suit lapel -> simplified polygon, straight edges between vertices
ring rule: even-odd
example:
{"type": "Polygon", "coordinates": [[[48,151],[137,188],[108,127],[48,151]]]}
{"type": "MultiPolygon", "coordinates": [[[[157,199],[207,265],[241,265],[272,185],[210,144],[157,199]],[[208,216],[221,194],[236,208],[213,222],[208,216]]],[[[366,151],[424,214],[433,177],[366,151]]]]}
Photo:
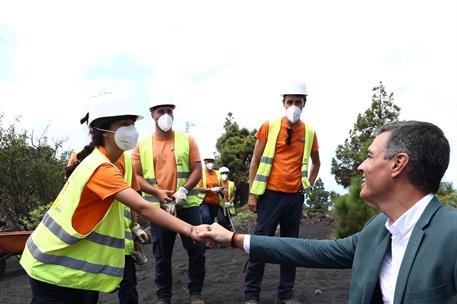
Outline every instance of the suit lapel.
{"type": "MultiPolygon", "coordinates": [[[[376,301],[380,299],[375,299],[376,296],[379,296],[379,293],[376,293],[376,288],[379,283],[379,275],[380,269],[387,251],[390,247],[391,243],[391,234],[383,227],[385,231],[385,235],[381,242],[377,246],[374,254],[372,260],[370,267],[371,268],[366,271],[371,275],[368,277],[364,297],[364,303],[379,303],[376,301]]],[[[381,297],[381,303],[382,301],[382,295],[381,297]]]]}
{"type": "Polygon", "coordinates": [[[434,197],[427,206],[423,213],[414,227],[411,235],[400,267],[395,289],[394,303],[401,303],[404,295],[405,289],[410,272],[416,255],[420,247],[421,242],[424,235],[424,229],[429,223],[433,215],[440,206],[440,204],[436,197],[434,197]]]}

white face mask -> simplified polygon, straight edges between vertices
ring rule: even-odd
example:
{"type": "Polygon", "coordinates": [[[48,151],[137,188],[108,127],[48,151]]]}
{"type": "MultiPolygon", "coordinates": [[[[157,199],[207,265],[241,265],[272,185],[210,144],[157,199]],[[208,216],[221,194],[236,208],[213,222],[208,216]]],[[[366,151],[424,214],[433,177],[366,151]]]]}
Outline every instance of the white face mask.
{"type": "Polygon", "coordinates": [[[158,126],[162,131],[167,132],[172,128],[173,122],[173,117],[167,113],[165,113],[158,118],[157,122],[158,126]]]}
{"type": "Polygon", "coordinates": [[[121,150],[125,151],[133,149],[136,146],[139,134],[138,133],[134,125],[131,125],[127,126],[119,127],[116,131],[108,130],[97,128],[96,129],[107,132],[114,133],[114,139],[116,144],[121,150]]]}
{"type": "Polygon", "coordinates": [[[300,118],[302,111],[302,109],[297,106],[293,105],[286,109],[286,116],[288,120],[292,123],[296,123],[300,118]]]}
{"type": "Polygon", "coordinates": [[[226,181],[228,177],[227,174],[221,174],[221,179],[225,181],[225,179],[226,181]]]}
{"type": "Polygon", "coordinates": [[[214,167],[214,163],[208,163],[207,162],[206,167],[208,170],[212,170],[214,167]]]}

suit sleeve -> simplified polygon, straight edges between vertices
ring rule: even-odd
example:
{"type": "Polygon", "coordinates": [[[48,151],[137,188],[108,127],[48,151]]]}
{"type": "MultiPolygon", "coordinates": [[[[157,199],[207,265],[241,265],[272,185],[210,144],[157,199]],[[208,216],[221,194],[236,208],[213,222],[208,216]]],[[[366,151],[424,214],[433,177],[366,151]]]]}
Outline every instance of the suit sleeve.
{"type": "Polygon", "coordinates": [[[340,269],[351,268],[354,256],[359,233],[346,238],[335,240],[310,240],[294,238],[285,238],[261,236],[252,235],[250,243],[250,260],[256,262],[262,262],[278,264],[285,264],[299,267],[322,268],[338,268],[340,269]]]}

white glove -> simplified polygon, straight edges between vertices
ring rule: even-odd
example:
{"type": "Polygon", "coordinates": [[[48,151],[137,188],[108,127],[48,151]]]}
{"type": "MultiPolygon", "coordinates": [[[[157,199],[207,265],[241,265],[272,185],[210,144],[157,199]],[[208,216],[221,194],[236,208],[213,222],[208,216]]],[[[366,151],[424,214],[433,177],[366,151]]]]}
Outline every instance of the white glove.
{"type": "Polygon", "coordinates": [[[148,235],[141,227],[137,222],[131,229],[132,233],[138,238],[141,243],[145,243],[149,240],[149,236],[148,235]]]}
{"type": "Polygon", "coordinates": [[[214,187],[210,188],[211,192],[218,192],[220,189],[220,187],[214,187]]]}
{"type": "Polygon", "coordinates": [[[182,206],[186,202],[188,191],[186,188],[181,186],[173,195],[174,199],[175,197],[176,205],[178,206],[182,206]]]}
{"type": "Polygon", "coordinates": [[[134,262],[141,266],[147,263],[148,260],[145,254],[139,251],[135,251],[132,253],[132,257],[134,261],[134,262]]]}
{"type": "Polygon", "coordinates": [[[162,206],[166,212],[170,213],[171,215],[176,216],[176,204],[175,200],[171,200],[173,201],[169,201],[162,204],[162,206]]]}
{"type": "Polygon", "coordinates": [[[232,205],[231,204],[230,202],[225,202],[225,207],[228,208],[232,205]]]}

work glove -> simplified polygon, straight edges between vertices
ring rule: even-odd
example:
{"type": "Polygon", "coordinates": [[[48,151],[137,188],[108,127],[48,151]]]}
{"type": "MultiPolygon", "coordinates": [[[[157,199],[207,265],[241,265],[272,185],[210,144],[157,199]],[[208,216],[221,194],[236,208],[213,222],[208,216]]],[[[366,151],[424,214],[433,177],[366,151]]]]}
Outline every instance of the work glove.
{"type": "Polygon", "coordinates": [[[149,240],[149,236],[148,235],[141,227],[137,222],[136,224],[132,226],[131,230],[132,232],[135,236],[141,243],[145,243],[149,240]]]}
{"type": "Polygon", "coordinates": [[[176,206],[183,206],[186,201],[187,197],[188,191],[186,188],[181,186],[173,195],[173,198],[174,196],[176,202],[176,206]]]}
{"type": "Polygon", "coordinates": [[[225,207],[228,208],[232,205],[231,204],[230,202],[225,202],[225,207]]]}
{"type": "Polygon", "coordinates": [[[219,192],[220,195],[224,198],[226,193],[226,189],[223,187],[221,187],[218,192],[219,192]]]}
{"type": "Polygon", "coordinates": [[[146,256],[143,252],[139,251],[133,251],[132,256],[133,259],[135,263],[141,266],[147,263],[148,260],[146,256]]]}
{"type": "Polygon", "coordinates": [[[214,192],[219,192],[221,188],[219,187],[213,187],[209,189],[211,190],[209,191],[214,192]]]}
{"type": "Polygon", "coordinates": [[[162,204],[162,206],[166,212],[170,213],[171,215],[176,216],[176,201],[174,200],[170,200],[172,201],[168,201],[162,204]]]}

